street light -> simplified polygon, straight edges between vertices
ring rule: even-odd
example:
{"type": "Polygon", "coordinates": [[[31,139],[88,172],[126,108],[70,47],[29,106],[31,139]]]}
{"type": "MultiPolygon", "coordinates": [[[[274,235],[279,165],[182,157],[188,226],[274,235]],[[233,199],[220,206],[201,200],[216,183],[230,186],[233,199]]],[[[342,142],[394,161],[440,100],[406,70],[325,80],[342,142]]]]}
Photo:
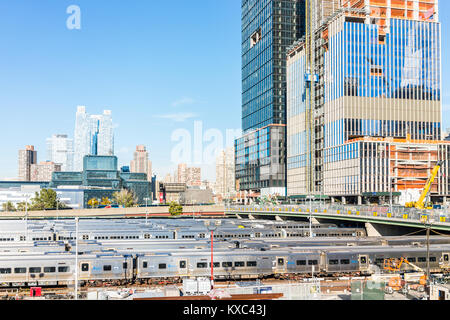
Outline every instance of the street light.
{"type": "Polygon", "coordinates": [[[211,225],[210,221],[205,221],[204,223],[207,228],[211,233],[210,240],[211,238],[211,288],[213,288],[214,284],[214,275],[213,270],[214,266],[213,257],[213,239],[214,235],[213,234],[216,229],[221,225],[221,221],[220,220],[216,220],[214,224],[215,225],[211,225]]]}
{"type": "Polygon", "coordinates": [[[147,201],[150,200],[147,196],[145,199],[144,197],[144,199],[146,203],[146,219],[145,224],[148,224],[148,212],[147,201]]]}

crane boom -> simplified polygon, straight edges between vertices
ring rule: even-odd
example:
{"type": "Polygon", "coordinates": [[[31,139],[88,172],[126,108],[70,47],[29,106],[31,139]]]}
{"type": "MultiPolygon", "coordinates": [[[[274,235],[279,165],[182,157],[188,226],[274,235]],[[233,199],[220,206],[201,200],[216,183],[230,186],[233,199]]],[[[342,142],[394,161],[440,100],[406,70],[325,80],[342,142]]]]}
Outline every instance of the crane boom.
{"type": "Polygon", "coordinates": [[[442,165],[442,161],[439,161],[435,167],[434,167],[430,176],[427,181],[419,199],[415,204],[415,207],[419,209],[423,209],[425,208],[424,201],[431,189],[431,187],[442,165]]]}
{"type": "Polygon", "coordinates": [[[421,209],[421,210],[425,209],[425,205],[424,202],[429,193],[430,193],[432,185],[443,163],[443,161],[438,161],[437,165],[434,167],[429,178],[428,179],[417,202],[410,202],[406,203],[406,207],[409,208],[413,208],[421,209]]]}

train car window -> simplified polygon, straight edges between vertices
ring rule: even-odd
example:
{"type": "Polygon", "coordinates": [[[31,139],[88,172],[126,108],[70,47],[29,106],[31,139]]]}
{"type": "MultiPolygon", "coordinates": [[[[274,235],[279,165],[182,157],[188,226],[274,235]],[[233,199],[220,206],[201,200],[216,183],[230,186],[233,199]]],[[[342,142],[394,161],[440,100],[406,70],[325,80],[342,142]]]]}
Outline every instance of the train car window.
{"type": "Polygon", "coordinates": [[[278,265],[284,265],[284,259],[283,258],[279,258],[277,262],[278,262],[278,265]]]}
{"type": "Polygon", "coordinates": [[[384,258],[377,258],[375,261],[376,264],[384,264],[384,258]]]}
{"type": "Polygon", "coordinates": [[[44,267],[44,273],[52,273],[56,272],[56,267],[44,267]]]}
{"type": "Polygon", "coordinates": [[[341,264],[346,265],[350,264],[350,260],[348,259],[341,259],[340,262],[341,264]]]}
{"type": "Polygon", "coordinates": [[[419,257],[418,260],[418,262],[426,262],[426,257],[419,257]]]}
{"type": "Polygon", "coordinates": [[[232,267],[232,262],[222,262],[222,267],[232,267]]]}
{"type": "Polygon", "coordinates": [[[41,271],[41,267],[30,267],[29,269],[29,273],[40,273],[41,271]]]}
{"type": "Polygon", "coordinates": [[[365,256],[361,256],[363,257],[360,257],[360,263],[362,264],[366,264],[367,262],[367,260],[365,256]]]}
{"type": "Polygon", "coordinates": [[[128,266],[127,262],[124,262],[123,265],[123,269],[127,269],[128,267],[128,266]]]}
{"type": "Polygon", "coordinates": [[[147,261],[143,261],[143,268],[147,268],[148,266],[148,262],[147,261]]]}
{"type": "Polygon", "coordinates": [[[297,260],[296,263],[298,265],[306,265],[306,260],[297,260]]]}
{"type": "Polygon", "coordinates": [[[186,268],[186,261],[180,261],[179,263],[179,267],[182,268],[186,268]]]}
{"type": "Polygon", "coordinates": [[[257,262],[255,261],[247,261],[247,267],[256,267],[257,266],[257,262]]]}
{"type": "MultiPolygon", "coordinates": [[[[213,265],[214,268],[219,268],[220,266],[220,262],[214,262],[213,265]]],[[[211,263],[209,263],[209,267],[211,267],[211,263]]]]}
{"type": "Polygon", "coordinates": [[[339,264],[339,261],[336,259],[332,259],[334,260],[329,260],[329,265],[335,265],[339,264]]]}
{"type": "Polygon", "coordinates": [[[246,264],[242,261],[237,261],[234,263],[235,267],[244,267],[245,265],[246,264]]]}
{"type": "Polygon", "coordinates": [[[89,270],[89,264],[85,263],[81,264],[81,270],[86,272],[87,271],[89,270]]]}
{"type": "Polygon", "coordinates": [[[430,257],[429,260],[431,262],[436,262],[437,258],[436,260],[436,257],[430,257]]]}
{"type": "Polygon", "coordinates": [[[160,269],[166,269],[167,267],[167,265],[165,264],[159,264],[158,267],[160,269]]]}
{"type": "Polygon", "coordinates": [[[16,274],[22,273],[26,273],[26,268],[14,268],[14,273],[18,273],[16,274]]]}
{"type": "Polygon", "coordinates": [[[58,272],[65,273],[65,272],[69,272],[69,267],[67,266],[59,266],[58,268],[58,272]]]}
{"type": "Polygon", "coordinates": [[[444,254],[443,256],[443,260],[447,262],[449,261],[449,255],[448,254],[444,254]]]}
{"type": "Polygon", "coordinates": [[[207,263],[201,262],[199,263],[197,263],[197,268],[207,268],[207,263]]]}
{"type": "Polygon", "coordinates": [[[112,270],[112,266],[110,265],[104,265],[103,267],[103,271],[111,271],[112,270]]]}
{"type": "Polygon", "coordinates": [[[409,257],[408,256],[407,261],[412,263],[416,262],[416,258],[414,257],[409,257]]]}
{"type": "Polygon", "coordinates": [[[0,274],[10,274],[11,272],[11,268],[0,268],[0,274]]]}
{"type": "Polygon", "coordinates": [[[308,260],[308,265],[317,265],[318,263],[318,261],[316,260],[308,260]]]}

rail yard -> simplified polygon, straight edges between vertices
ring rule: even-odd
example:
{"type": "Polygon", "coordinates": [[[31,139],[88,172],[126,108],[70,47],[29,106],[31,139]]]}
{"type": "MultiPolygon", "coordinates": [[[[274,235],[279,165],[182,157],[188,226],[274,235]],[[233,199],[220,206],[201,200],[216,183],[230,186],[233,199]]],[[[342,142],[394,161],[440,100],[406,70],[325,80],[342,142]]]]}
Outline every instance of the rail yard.
{"type": "Polygon", "coordinates": [[[91,288],[122,288],[127,287],[142,288],[181,283],[187,279],[214,278],[214,289],[230,283],[245,281],[285,281],[296,282],[314,278],[326,281],[338,281],[355,277],[369,278],[385,273],[391,276],[401,273],[419,272],[446,276],[450,268],[450,244],[447,236],[432,236],[428,237],[416,235],[385,237],[368,237],[364,228],[345,228],[332,224],[310,224],[305,222],[233,219],[212,220],[208,219],[179,219],[173,220],[147,219],[80,219],[79,221],[69,220],[6,220],[0,222],[0,285],[3,293],[25,292],[31,288],[38,288],[44,292],[58,292],[73,295],[75,283],[84,291],[91,288]],[[399,260],[408,262],[399,266],[399,260]]]}

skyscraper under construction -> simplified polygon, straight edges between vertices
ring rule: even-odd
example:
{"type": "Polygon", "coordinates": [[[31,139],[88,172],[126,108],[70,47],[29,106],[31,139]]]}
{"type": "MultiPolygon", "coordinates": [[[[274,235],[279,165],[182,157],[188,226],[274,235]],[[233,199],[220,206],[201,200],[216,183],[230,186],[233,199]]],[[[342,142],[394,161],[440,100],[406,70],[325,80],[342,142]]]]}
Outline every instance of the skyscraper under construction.
{"type": "Polygon", "coordinates": [[[450,188],[448,160],[450,156],[450,144],[441,141],[441,27],[439,21],[438,0],[375,0],[306,0],[306,36],[289,48],[287,54],[287,190],[288,196],[301,198],[307,195],[325,195],[344,202],[360,203],[375,199],[381,203],[392,195],[400,203],[410,201],[424,186],[431,171],[439,160],[443,160],[444,164],[431,192],[431,196],[445,202],[450,188]]]}

